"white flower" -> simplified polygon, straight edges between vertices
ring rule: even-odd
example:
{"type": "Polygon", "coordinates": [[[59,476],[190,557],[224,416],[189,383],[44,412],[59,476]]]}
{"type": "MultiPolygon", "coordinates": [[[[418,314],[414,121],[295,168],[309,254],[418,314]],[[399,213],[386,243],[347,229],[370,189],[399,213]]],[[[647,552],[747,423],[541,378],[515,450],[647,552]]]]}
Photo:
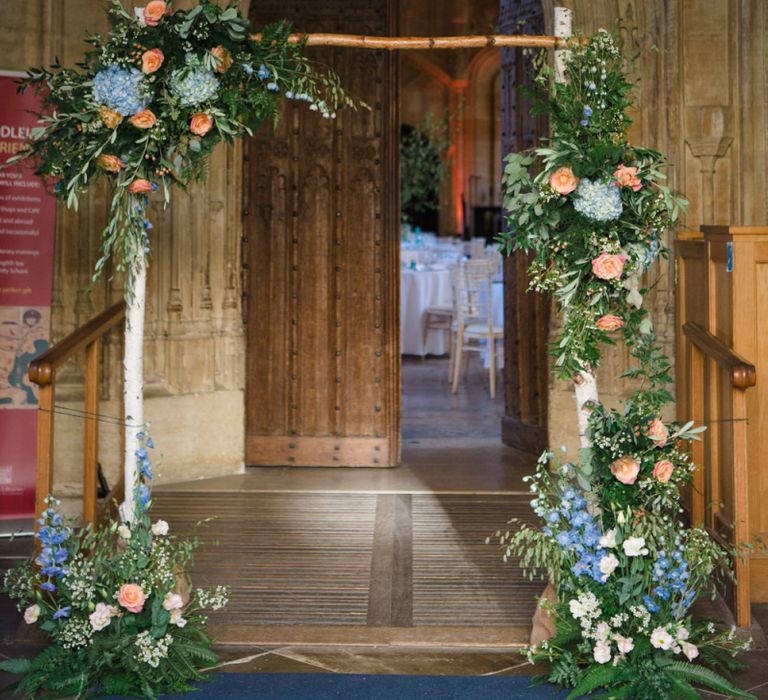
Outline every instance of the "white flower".
{"type": "Polygon", "coordinates": [[[131,537],[131,532],[129,527],[125,524],[121,524],[117,530],[118,534],[124,541],[128,541],[131,537]]]}
{"type": "Polygon", "coordinates": [[[157,520],[151,527],[152,534],[156,536],[164,536],[168,534],[169,530],[169,526],[167,522],[163,520],[157,520]]]}
{"type": "Polygon", "coordinates": [[[626,520],[625,516],[623,511],[620,511],[616,519],[618,524],[622,525],[625,524],[626,520]]]}
{"type": "Polygon", "coordinates": [[[134,8],[134,12],[138,21],[141,26],[146,26],[144,15],[144,7],[138,8],[134,8]]]}
{"type": "Polygon", "coordinates": [[[183,600],[181,596],[174,592],[170,592],[166,594],[163,603],[163,608],[168,611],[179,610],[183,607],[183,600]]]}
{"type": "Polygon", "coordinates": [[[643,556],[648,555],[649,551],[646,546],[645,538],[641,537],[630,537],[625,540],[622,546],[625,554],[629,557],[643,556]]]}
{"type": "Polygon", "coordinates": [[[614,636],[614,638],[617,644],[617,647],[620,653],[627,654],[633,650],[634,646],[633,639],[630,637],[624,637],[618,634],[614,636]]]}
{"type": "Polygon", "coordinates": [[[652,632],[650,638],[651,645],[656,648],[664,650],[669,650],[672,646],[674,642],[673,638],[667,631],[667,630],[661,627],[657,627],[652,632]]]}
{"type": "Polygon", "coordinates": [[[684,627],[680,627],[680,628],[677,632],[677,641],[683,641],[689,639],[690,633],[688,629],[684,627]]]}
{"type": "Polygon", "coordinates": [[[41,611],[39,605],[33,604],[26,609],[24,613],[24,620],[26,624],[34,624],[39,618],[41,611]]]}
{"type": "Polygon", "coordinates": [[[109,625],[113,616],[117,614],[118,611],[116,607],[102,603],[98,603],[94,612],[89,615],[90,624],[94,631],[100,631],[109,625]]]}
{"type": "Polygon", "coordinates": [[[600,664],[608,663],[611,659],[611,653],[610,646],[603,641],[597,641],[593,650],[593,655],[596,662],[600,664]]]}
{"type": "Polygon", "coordinates": [[[603,581],[607,580],[611,573],[617,568],[619,561],[615,555],[610,554],[601,558],[599,564],[599,568],[602,574],[604,574],[603,581]]]}
{"type": "Polygon", "coordinates": [[[170,623],[182,628],[187,624],[187,620],[182,617],[182,612],[180,608],[176,608],[171,610],[170,617],[170,623]]]}
{"type": "Polygon", "coordinates": [[[605,642],[608,638],[610,633],[610,626],[605,621],[598,623],[595,629],[594,635],[596,640],[605,642]]]}
{"type": "Polygon", "coordinates": [[[612,548],[616,546],[616,537],[617,531],[615,527],[605,533],[600,539],[599,542],[600,547],[605,548],[612,548]]]}
{"type": "Polygon", "coordinates": [[[699,651],[697,646],[691,643],[683,642],[682,647],[683,654],[686,656],[689,661],[693,661],[697,657],[699,656],[699,651]]]}
{"type": "Polygon", "coordinates": [[[576,599],[572,599],[569,604],[570,611],[572,615],[576,620],[584,616],[587,612],[585,607],[580,600],[576,599]]]}

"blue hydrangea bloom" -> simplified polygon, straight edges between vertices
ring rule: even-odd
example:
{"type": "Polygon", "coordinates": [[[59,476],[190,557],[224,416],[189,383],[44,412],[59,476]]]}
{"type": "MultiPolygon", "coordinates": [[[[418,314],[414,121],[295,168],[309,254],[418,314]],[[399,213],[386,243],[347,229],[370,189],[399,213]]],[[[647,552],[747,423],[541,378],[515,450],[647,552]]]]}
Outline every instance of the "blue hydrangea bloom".
{"type": "Polygon", "coordinates": [[[588,218],[597,221],[611,221],[617,219],[622,214],[623,208],[619,189],[613,182],[603,183],[593,181],[582,177],[576,190],[573,203],[575,210],[588,218]]]}
{"type": "Polygon", "coordinates": [[[95,102],[119,113],[124,117],[135,114],[145,108],[150,103],[150,98],[143,88],[143,74],[136,68],[122,68],[116,65],[110,65],[97,73],[94,77],[92,95],[95,102]]]}
{"type": "Polygon", "coordinates": [[[218,91],[219,83],[212,71],[199,67],[174,71],[170,83],[172,93],[178,98],[183,106],[196,106],[215,97],[218,91]]]}

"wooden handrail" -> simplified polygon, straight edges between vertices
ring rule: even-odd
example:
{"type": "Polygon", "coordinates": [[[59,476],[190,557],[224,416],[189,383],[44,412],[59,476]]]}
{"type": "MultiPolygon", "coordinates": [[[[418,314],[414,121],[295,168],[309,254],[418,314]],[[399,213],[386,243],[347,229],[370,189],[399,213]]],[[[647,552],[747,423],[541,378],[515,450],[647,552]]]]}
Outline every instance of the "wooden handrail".
{"type": "Polygon", "coordinates": [[[102,336],[125,318],[125,302],[121,302],[112,306],[72,333],[57,343],[42,355],[30,363],[28,376],[31,381],[41,386],[50,384],[53,380],[55,369],[65,362],[78,352],[102,336]]]}
{"type": "Polygon", "coordinates": [[[53,461],[55,382],[56,369],[80,351],[85,350],[84,413],[83,510],[83,519],[96,527],[97,521],[98,426],[99,412],[99,389],[102,337],[125,319],[126,305],[122,302],[109,308],[53,346],[42,355],[30,363],[29,380],[38,385],[38,408],[36,482],[36,523],[45,507],[45,498],[51,493],[53,485],[53,461]]]}
{"type": "Polygon", "coordinates": [[[683,331],[687,338],[707,356],[719,364],[730,368],[731,381],[734,387],[743,390],[756,385],[756,367],[737,354],[721,340],[713,335],[698,323],[686,322],[683,326],[683,331]]]}
{"type": "Polygon", "coordinates": [[[691,517],[695,524],[702,523],[718,543],[734,545],[738,553],[734,561],[735,586],[732,591],[733,607],[738,626],[749,627],[751,623],[749,560],[738,550],[749,542],[748,510],[749,505],[747,413],[746,390],[756,384],[756,368],[701,325],[687,321],[682,328],[686,341],[687,383],[689,394],[687,407],[692,416],[713,424],[704,441],[692,444],[692,461],[703,466],[693,474],[693,490],[691,496],[691,517]],[[717,370],[728,370],[731,389],[720,389],[717,380],[717,370]],[[727,503],[722,503],[721,494],[730,494],[727,503]],[[728,440],[723,437],[724,430],[731,430],[728,440]]]}

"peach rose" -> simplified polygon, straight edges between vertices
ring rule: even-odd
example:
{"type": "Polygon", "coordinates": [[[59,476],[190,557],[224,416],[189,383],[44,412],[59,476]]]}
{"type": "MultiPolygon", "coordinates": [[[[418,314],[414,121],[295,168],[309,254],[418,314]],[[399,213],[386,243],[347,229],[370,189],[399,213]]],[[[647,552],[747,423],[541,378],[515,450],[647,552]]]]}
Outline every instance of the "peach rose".
{"type": "Polygon", "coordinates": [[[638,171],[637,167],[630,167],[620,164],[614,173],[614,177],[617,184],[622,187],[630,187],[633,191],[637,191],[642,188],[642,184],[640,180],[637,176],[638,171]]]}
{"type": "Polygon", "coordinates": [[[620,329],[625,325],[623,319],[617,316],[609,314],[605,314],[596,321],[596,327],[602,331],[611,332],[620,329]]]}
{"type": "Polygon", "coordinates": [[[213,125],[213,118],[203,112],[199,112],[192,115],[190,122],[190,130],[194,135],[203,136],[209,132],[213,125]]]}
{"type": "Polygon", "coordinates": [[[570,167],[564,166],[553,172],[549,179],[549,183],[553,190],[562,195],[566,195],[574,191],[578,185],[579,179],[573,173],[570,167]]]}
{"type": "Polygon", "coordinates": [[[232,56],[229,50],[222,46],[217,46],[212,49],[211,52],[216,59],[216,72],[223,73],[227,71],[231,66],[233,62],[232,56]]]}
{"type": "Polygon", "coordinates": [[[156,124],[157,120],[152,111],[148,109],[144,109],[129,118],[130,123],[137,128],[144,129],[148,129],[156,124]]]}
{"type": "Polygon", "coordinates": [[[610,467],[611,471],[618,481],[627,485],[633,485],[637,478],[640,468],[640,462],[636,459],[630,456],[624,456],[613,462],[610,467]]]}
{"type": "Polygon", "coordinates": [[[608,280],[621,278],[626,260],[626,255],[620,255],[603,253],[592,261],[592,270],[594,275],[601,279],[608,280]]]}
{"type": "Polygon", "coordinates": [[[138,179],[131,183],[128,188],[129,192],[133,194],[140,194],[150,192],[154,189],[152,183],[145,179],[138,179]]]}
{"type": "Polygon", "coordinates": [[[132,583],[128,583],[121,586],[116,596],[117,601],[119,605],[125,608],[130,612],[134,613],[138,613],[142,611],[146,598],[145,594],[140,586],[132,583]]]}
{"type": "Polygon", "coordinates": [[[166,1],[160,0],[151,0],[144,9],[143,17],[145,25],[152,27],[157,26],[162,19],[167,9],[166,1]]]}
{"type": "Polygon", "coordinates": [[[653,471],[653,475],[660,483],[666,483],[669,481],[674,470],[674,465],[668,460],[661,460],[655,463],[653,471]]]}
{"type": "Polygon", "coordinates": [[[164,61],[164,53],[159,49],[156,48],[145,51],[142,55],[142,73],[149,74],[156,72],[160,68],[164,61]]]}
{"type": "Polygon", "coordinates": [[[117,127],[122,121],[123,117],[119,112],[112,110],[107,107],[102,105],[99,110],[102,120],[107,127],[113,129],[117,127]]]}
{"type": "Polygon", "coordinates": [[[98,165],[103,169],[109,172],[116,173],[126,166],[118,156],[103,154],[97,158],[98,165]]]}
{"type": "Polygon", "coordinates": [[[662,447],[665,445],[669,435],[668,429],[660,419],[656,418],[650,422],[645,432],[646,436],[653,439],[656,447],[662,447]]]}

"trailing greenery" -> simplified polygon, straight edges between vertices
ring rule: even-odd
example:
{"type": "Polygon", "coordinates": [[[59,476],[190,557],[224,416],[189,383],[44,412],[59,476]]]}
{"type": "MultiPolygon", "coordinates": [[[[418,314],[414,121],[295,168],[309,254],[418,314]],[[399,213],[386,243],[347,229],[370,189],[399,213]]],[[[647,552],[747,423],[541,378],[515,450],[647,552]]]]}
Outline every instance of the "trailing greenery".
{"type": "Polygon", "coordinates": [[[340,106],[357,106],[340,87],[338,77],[330,71],[318,73],[302,53],[303,45],[288,42],[291,26],[283,22],[263,29],[260,41],[251,40],[252,24],[233,6],[223,8],[207,0],[189,10],[173,10],[170,1],[155,0],[129,14],[118,0],[109,0],[108,13],[113,28],[106,37],[95,35],[87,39],[92,48],[75,70],[57,64],[48,69],[33,69],[20,83],[20,90],[33,89],[42,95],[45,111],[29,145],[8,163],[30,158],[37,164],[37,173],[53,184],[54,192],[73,208],[94,179],[105,174],[113,186],[109,222],[103,236],[102,256],[96,267],[97,276],[112,257],[117,269],[130,271],[136,260],[150,249],[145,210],[148,194],[161,187],[167,204],[172,185],[185,185],[205,177],[208,159],[216,143],[248,135],[262,122],[276,119],[281,101],[285,98],[305,102],[308,108],[330,119],[340,106]]]}
{"type": "Polygon", "coordinates": [[[508,157],[504,177],[509,226],[500,243],[506,251],[532,251],[531,288],[553,294],[563,314],[563,330],[554,347],[556,373],[564,378],[598,367],[602,344],[614,342],[613,334],[620,331],[634,361],[626,374],[640,385],[619,410],[593,402],[586,406],[588,447],[581,449],[578,462],[558,464],[551,452],[543,454],[530,481],[531,505],[541,524],[527,525],[497,535],[506,559],[516,556],[530,576],[546,574],[556,591],[558,604],[541,603],[553,616],[557,631],[552,638],[525,650],[530,661],[551,664],[546,679],[572,690],[569,696],[665,700],[699,698],[696,687],[704,687],[730,697],[749,698],[725,677],[740,666],[733,657],[750,644],[718,623],[692,618],[691,607],[700,596],[714,595],[713,576],[729,576],[734,552],[726,552],[702,528],[687,528],[681,520],[680,486],[689,482],[695,468],[686,449],[704,428],[662,421],[662,410],[669,400],[670,365],[658,344],[643,299],[640,278],[664,252],[661,236],[678,218],[685,201],[662,184],[662,155],[627,143],[630,90],[620,52],[611,35],[602,31],[573,47],[563,83],[554,82],[551,70],[544,68],[537,77],[538,109],[549,114],[552,137],[547,147],[508,157]]]}

